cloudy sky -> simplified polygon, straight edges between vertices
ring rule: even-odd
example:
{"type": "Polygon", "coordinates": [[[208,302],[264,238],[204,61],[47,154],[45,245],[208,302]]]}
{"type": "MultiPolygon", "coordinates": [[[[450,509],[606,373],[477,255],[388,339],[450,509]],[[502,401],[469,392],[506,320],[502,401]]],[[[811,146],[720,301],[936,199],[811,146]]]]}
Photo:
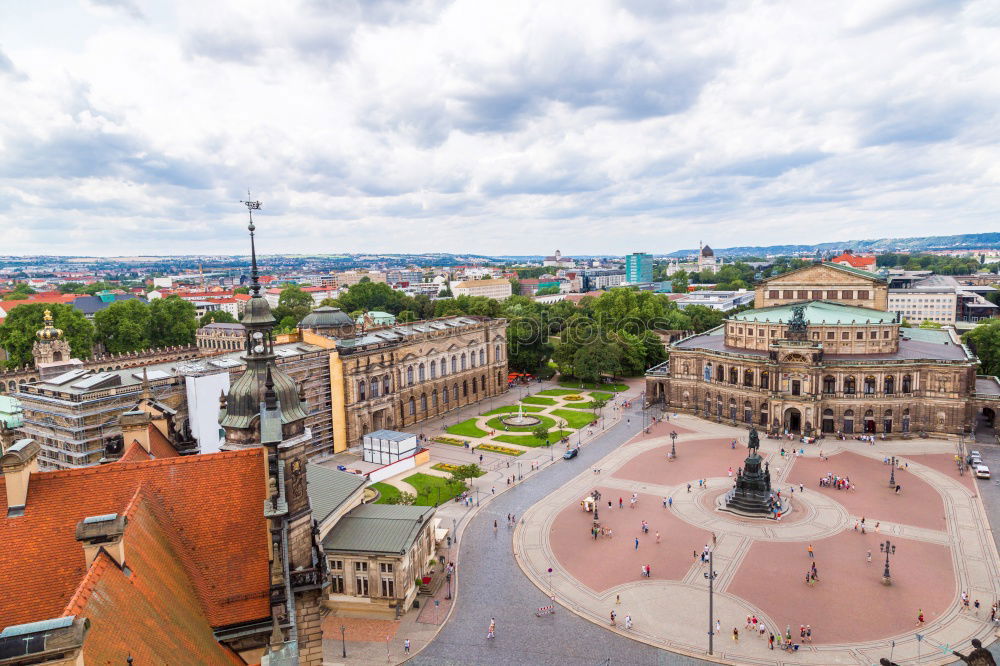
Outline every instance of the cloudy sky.
{"type": "Polygon", "coordinates": [[[1000,6],[993,0],[811,0],[804,2],[697,0],[503,0],[231,0],[93,0],[0,3],[0,254],[242,253],[246,189],[262,200],[261,243],[267,252],[353,252],[603,253],[662,252],[698,245],[763,244],[998,231],[1000,164],[1000,6]]]}

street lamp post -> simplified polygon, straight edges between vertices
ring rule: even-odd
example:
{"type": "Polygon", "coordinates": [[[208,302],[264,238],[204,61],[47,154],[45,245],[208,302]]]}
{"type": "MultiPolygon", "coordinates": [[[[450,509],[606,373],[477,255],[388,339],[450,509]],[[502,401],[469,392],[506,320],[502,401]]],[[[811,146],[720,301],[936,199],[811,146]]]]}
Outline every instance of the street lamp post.
{"type": "Polygon", "coordinates": [[[884,553],[886,557],[882,583],[885,585],[891,585],[890,564],[889,558],[891,554],[895,555],[896,548],[895,544],[891,544],[888,538],[884,543],[880,543],[880,552],[884,553]]]}
{"type": "Polygon", "coordinates": [[[713,568],[713,551],[710,549],[708,562],[709,570],[702,575],[708,580],[709,590],[709,624],[708,628],[709,646],[708,654],[712,656],[713,652],[714,630],[713,619],[714,609],[713,605],[714,601],[714,580],[717,576],[717,572],[713,568]]]}
{"type": "Polygon", "coordinates": [[[671,431],[670,436],[672,441],[671,456],[671,460],[676,459],[676,455],[675,442],[678,435],[677,431],[671,431]]]}
{"type": "Polygon", "coordinates": [[[897,459],[893,456],[890,460],[891,469],[889,483],[890,487],[894,487],[896,484],[894,476],[894,471],[895,471],[897,459]]]}
{"type": "Polygon", "coordinates": [[[446,600],[450,600],[452,598],[451,591],[451,579],[452,575],[449,571],[446,575],[447,587],[446,600]]]}
{"type": "Polygon", "coordinates": [[[522,470],[520,461],[517,461],[518,469],[518,480],[519,480],[523,479],[522,470]]]}
{"type": "Polygon", "coordinates": [[[342,658],[346,658],[346,640],[345,636],[346,628],[343,624],[340,628],[342,635],[342,658]]]}

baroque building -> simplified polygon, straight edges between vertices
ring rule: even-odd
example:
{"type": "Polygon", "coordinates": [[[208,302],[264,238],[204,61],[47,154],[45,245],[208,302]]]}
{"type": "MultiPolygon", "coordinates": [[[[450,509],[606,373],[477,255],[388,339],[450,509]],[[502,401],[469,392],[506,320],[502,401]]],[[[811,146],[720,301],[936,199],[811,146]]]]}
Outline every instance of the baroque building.
{"type": "Polygon", "coordinates": [[[1000,385],[994,377],[976,377],[977,359],[951,329],[903,328],[895,314],[886,311],[887,286],[884,280],[866,271],[832,264],[815,264],[766,280],[756,288],[755,308],[731,316],[718,328],[672,343],[668,361],[647,371],[648,401],[720,421],[751,424],[773,432],[910,435],[920,433],[953,434],[969,431],[980,414],[991,423],[1000,397],[1000,385]]]}

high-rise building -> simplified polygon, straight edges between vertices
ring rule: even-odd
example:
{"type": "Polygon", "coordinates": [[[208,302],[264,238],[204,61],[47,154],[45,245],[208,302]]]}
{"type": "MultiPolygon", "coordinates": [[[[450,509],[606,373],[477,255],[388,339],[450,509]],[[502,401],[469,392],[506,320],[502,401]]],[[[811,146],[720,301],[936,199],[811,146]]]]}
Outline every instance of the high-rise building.
{"type": "Polygon", "coordinates": [[[648,282],[652,282],[653,276],[653,265],[652,256],[646,253],[637,252],[626,256],[626,282],[631,284],[648,282]]]}

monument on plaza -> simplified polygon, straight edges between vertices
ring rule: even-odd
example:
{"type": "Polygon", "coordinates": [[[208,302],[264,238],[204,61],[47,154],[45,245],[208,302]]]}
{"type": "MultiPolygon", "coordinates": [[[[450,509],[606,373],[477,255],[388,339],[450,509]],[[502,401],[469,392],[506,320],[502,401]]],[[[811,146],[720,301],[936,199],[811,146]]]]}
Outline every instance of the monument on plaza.
{"type": "Polygon", "coordinates": [[[759,455],[759,437],[755,428],[751,426],[748,441],[748,448],[749,454],[745,461],[745,466],[739,470],[734,489],[727,495],[725,503],[727,509],[740,514],[766,516],[772,514],[774,500],[772,495],[769,468],[759,455]]]}

